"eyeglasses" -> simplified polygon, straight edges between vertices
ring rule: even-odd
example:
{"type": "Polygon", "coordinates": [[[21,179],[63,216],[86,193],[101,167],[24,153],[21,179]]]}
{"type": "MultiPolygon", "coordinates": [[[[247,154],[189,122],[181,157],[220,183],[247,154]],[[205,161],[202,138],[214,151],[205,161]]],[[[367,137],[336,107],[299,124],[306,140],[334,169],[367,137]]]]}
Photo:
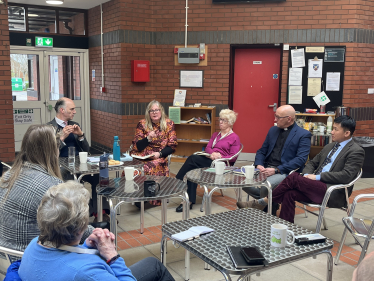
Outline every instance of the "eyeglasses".
{"type": "Polygon", "coordinates": [[[153,110],[149,110],[149,113],[157,113],[161,110],[160,109],[157,109],[153,110]]]}
{"type": "Polygon", "coordinates": [[[279,120],[280,119],[289,117],[290,116],[285,116],[283,117],[275,115],[274,114],[275,118],[275,119],[279,120]]]}
{"type": "Polygon", "coordinates": [[[228,122],[228,120],[221,118],[219,118],[219,122],[226,123],[228,122]]]}

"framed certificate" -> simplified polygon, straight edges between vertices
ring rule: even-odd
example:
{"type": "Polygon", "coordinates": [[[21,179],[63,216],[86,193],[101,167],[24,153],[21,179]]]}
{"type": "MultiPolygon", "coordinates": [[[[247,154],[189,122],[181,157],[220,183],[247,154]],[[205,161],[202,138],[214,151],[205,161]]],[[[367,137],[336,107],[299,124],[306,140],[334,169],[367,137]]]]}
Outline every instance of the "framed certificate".
{"type": "Polygon", "coordinates": [[[203,70],[180,70],[180,87],[187,87],[202,88],[203,86],[203,70]]]}

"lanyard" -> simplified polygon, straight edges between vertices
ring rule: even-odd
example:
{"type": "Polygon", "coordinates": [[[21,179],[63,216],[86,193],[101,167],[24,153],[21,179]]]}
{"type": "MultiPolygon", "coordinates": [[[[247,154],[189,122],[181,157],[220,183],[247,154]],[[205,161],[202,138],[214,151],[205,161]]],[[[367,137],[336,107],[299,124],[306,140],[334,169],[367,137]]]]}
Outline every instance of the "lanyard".
{"type": "MultiPolygon", "coordinates": [[[[232,133],[233,133],[232,128],[230,131],[221,137],[218,141],[219,141],[226,137],[232,133]]],[[[222,133],[220,132],[219,132],[213,142],[212,147],[213,149],[215,145],[217,142],[217,140],[218,136],[222,133]]]]}
{"type": "Polygon", "coordinates": [[[54,245],[50,242],[46,242],[41,246],[45,246],[58,249],[59,250],[61,250],[71,252],[82,254],[86,254],[99,255],[99,251],[95,249],[87,249],[65,245],[61,245],[61,246],[57,248],[53,246],[54,245]]]}

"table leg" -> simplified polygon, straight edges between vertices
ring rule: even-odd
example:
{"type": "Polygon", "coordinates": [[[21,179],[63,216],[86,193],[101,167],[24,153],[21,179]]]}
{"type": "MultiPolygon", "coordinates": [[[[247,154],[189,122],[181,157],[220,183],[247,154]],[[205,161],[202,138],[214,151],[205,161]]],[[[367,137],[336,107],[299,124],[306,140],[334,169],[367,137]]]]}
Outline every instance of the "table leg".
{"type": "Polygon", "coordinates": [[[143,234],[144,232],[144,201],[141,201],[141,206],[140,210],[141,208],[140,221],[140,233],[143,234]]]}
{"type": "MultiPolygon", "coordinates": [[[[219,189],[219,187],[215,187],[207,194],[205,194],[205,214],[207,215],[211,214],[211,208],[212,194],[213,194],[215,190],[219,189]]],[[[206,191],[207,193],[207,189],[206,187],[206,191]]],[[[205,189],[205,186],[204,187],[205,189]]]]}
{"type": "Polygon", "coordinates": [[[328,281],[332,281],[333,265],[333,258],[330,250],[327,250],[323,252],[327,255],[327,273],[326,280],[328,281]]]}
{"type": "Polygon", "coordinates": [[[272,189],[271,185],[269,181],[265,181],[264,183],[266,188],[268,189],[268,214],[272,215],[272,189]]]}
{"type": "Polygon", "coordinates": [[[103,196],[98,194],[97,195],[97,220],[98,222],[102,222],[103,218],[102,208],[102,204],[103,196]]]}
{"type": "Polygon", "coordinates": [[[187,250],[185,250],[185,280],[188,281],[190,278],[190,252],[187,250]]]}
{"type": "Polygon", "coordinates": [[[184,192],[184,195],[180,195],[179,197],[181,197],[183,201],[182,202],[183,205],[182,220],[186,220],[189,219],[190,215],[189,217],[189,197],[187,192],[184,192]]]}
{"type": "Polygon", "coordinates": [[[164,266],[166,266],[166,248],[167,236],[165,235],[163,235],[161,241],[161,252],[160,259],[164,266]]]}
{"type": "Polygon", "coordinates": [[[163,199],[161,200],[162,202],[161,219],[162,226],[163,225],[167,223],[167,199],[163,199]]]}

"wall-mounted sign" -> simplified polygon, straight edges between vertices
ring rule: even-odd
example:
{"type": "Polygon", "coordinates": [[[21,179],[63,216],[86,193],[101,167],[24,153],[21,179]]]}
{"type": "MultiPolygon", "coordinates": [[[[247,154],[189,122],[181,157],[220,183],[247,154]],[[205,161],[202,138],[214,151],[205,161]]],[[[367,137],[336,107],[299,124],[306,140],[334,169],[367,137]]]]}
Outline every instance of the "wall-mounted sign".
{"type": "Polygon", "coordinates": [[[31,38],[27,38],[26,41],[26,46],[32,46],[32,39],[31,38]]]}
{"type": "Polygon", "coordinates": [[[13,113],[14,121],[14,125],[31,124],[33,124],[34,116],[33,109],[14,109],[14,115],[13,113]]]}
{"type": "Polygon", "coordinates": [[[53,47],[53,38],[43,37],[35,37],[35,46],[38,47],[53,47]]]}
{"type": "Polygon", "coordinates": [[[344,62],[345,50],[344,48],[327,48],[326,46],[325,51],[325,57],[324,62],[344,62]]]}

